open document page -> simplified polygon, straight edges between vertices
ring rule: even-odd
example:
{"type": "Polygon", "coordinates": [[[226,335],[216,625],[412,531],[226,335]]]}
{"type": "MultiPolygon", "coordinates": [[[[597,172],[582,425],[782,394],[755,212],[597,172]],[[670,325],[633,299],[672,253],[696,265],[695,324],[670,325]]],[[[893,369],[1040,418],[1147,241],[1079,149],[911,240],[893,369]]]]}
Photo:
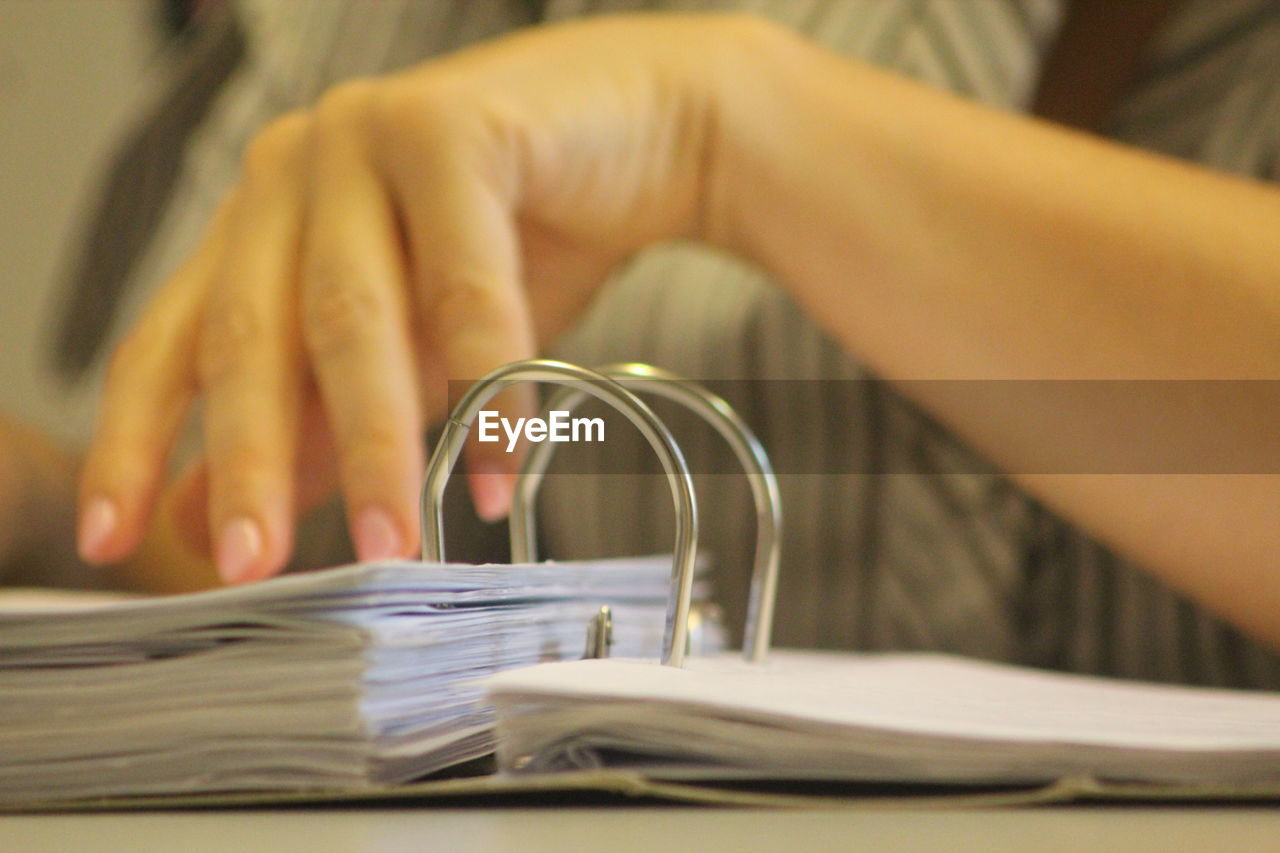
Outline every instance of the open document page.
{"type": "MultiPolygon", "coordinates": [[[[191,595],[123,601],[17,592],[0,595],[0,802],[139,794],[258,790],[355,789],[403,782],[493,751],[492,710],[481,701],[480,677],[513,667],[583,655],[589,619],[605,604],[612,606],[615,653],[656,659],[662,648],[672,561],[665,557],[520,566],[390,563],[358,565],[191,595]]],[[[723,639],[710,627],[702,640],[717,648],[723,639]]]]}
{"type": "Polygon", "coordinates": [[[1280,782],[1280,694],[1169,686],[1056,673],[939,655],[808,653],[775,650],[766,664],[748,665],[735,658],[690,659],[684,669],[613,659],[551,664],[498,675],[487,683],[487,693],[498,711],[499,761],[507,769],[537,772],[602,767],[639,768],[652,778],[775,778],[964,783],[1032,783],[1083,775],[1104,779],[1183,784],[1280,782]]]}

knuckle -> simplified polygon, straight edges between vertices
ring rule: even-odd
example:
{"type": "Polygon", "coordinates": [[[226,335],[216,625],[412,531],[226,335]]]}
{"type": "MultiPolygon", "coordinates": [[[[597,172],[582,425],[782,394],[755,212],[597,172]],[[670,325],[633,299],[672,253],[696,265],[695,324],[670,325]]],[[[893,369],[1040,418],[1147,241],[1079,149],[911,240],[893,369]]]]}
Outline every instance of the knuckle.
{"type": "Polygon", "coordinates": [[[465,112],[470,98],[457,83],[440,80],[416,81],[387,85],[377,91],[370,106],[370,115],[381,129],[398,132],[411,127],[422,128],[434,134],[444,132],[457,127],[465,112]]]}
{"type": "Polygon", "coordinates": [[[225,496],[234,496],[239,503],[251,503],[271,489],[271,484],[277,481],[281,475],[278,454],[273,454],[266,449],[248,441],[242,441],[209,456],[210,484],[213,490],[225,496]]]}
{"type": "Polygon", "coordinates": [[[371,420],[361,423],[345,444],[342,461],[346,482],[367,488],[375,485],[390,472],[394,471],[398,466],[406,466],[410,463],[407,457],[408,447],[400,430],[390,423],[379,423],[371,420]]]}
{"type": "Polygon", "coordinates": [[[326,261],[308,264],[307,281],[302,302],[302,316],[305,339],[312,352],[321,357],[342,353],[357,347],[375,333],[386,313],[385,306],[374,288],[364,283],[357,273],[348,270],[338,263],[326,261]]]}
{"type": "Polygon", "coordinates": [[[138,330],[134,330],[119,343],[110,355],[107,368],[107,386],[113,388],[127,388],[145,367],[154,353],[150,353],[145,337],[138,330]]]}
{"type": "Polygon", "coordinates": [[[241,302],[232,302],[209,310],[201,329],[197,352],[197,371],[203,383],[207,385],[216,383],[230,375],[237,373],[253,361],[266,337],[265,321],[251,306],[241,302]]]}
{"type": "Polygon", "coordinates": [[[144,317],[113,349],[108,359],[106,371],[106,385],[109,392],[116,394],[134,394],[143,383],[149,390],[164,373],[163,369],[175,355],[156,322],[144,317]]]}
{"type": "Polygon", "coordinates": [[[318,115],[325,118],[343,118],[362,115],[369,109],[378,88],[377,84],[367,78],[358,78],[345,81],[329,89],[321,98],[317,106],[318,115]]]}
{"type": "Polygon", "coordinates": [[[437,168],[485,170],[500,166],[510,171],[513,156],[527,156],[530,138],[527,123],[521,119],[522,112],[497,93],[481,89],[465,81],[451,78],[391,83],[376,92],[365,116],[370,140],[393,163],[420,164],[427,161],[437,168]]]}
{"type": "Polygon", "coordinates": [[[277,454],[271,453],[265,448],[246,441],[229,449],[216,461],[223,469],[226,474],[245,484],[251,484],[274,472],[279,467],[276,461],[277,454]]]}
{"type": "Polygon", "coordinates": [[[294,111],[272,121],[246,145],[242,162],[242,170],[246,179],[250,181],[269,179],[275,176],[295,158],[310,130],[311,116],[303,111],[294,111]]]}
{"type": "Polygon", "coordinates": [[[424,273],[432,288],[432,295],[428,301],[430,314],[438,328],[449,329],[458,326],[470,326],[496,318],[502,314],[503,303],[488,278],[472,270],[459,268],[435,268],[424,273]]]}

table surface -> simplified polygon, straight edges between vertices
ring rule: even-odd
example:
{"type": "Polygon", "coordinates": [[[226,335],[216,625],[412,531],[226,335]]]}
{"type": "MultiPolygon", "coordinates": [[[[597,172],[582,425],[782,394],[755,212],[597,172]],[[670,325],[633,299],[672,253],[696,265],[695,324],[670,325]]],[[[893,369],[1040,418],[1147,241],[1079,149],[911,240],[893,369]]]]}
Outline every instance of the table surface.
{"type": "Polygon", "coordinates": [[[130,853],[228,851],[391,853],[398,851],[599,851],[659,853],[774,850],[965,851],[1148,851],[1280,851],[1280,808],[1087,806],[919,811],[886,808],[858,811],[781,811],[693,807],[619,807],[499,808],[349,808],[0,816],[0,851],[126,851],[130,853]]]}

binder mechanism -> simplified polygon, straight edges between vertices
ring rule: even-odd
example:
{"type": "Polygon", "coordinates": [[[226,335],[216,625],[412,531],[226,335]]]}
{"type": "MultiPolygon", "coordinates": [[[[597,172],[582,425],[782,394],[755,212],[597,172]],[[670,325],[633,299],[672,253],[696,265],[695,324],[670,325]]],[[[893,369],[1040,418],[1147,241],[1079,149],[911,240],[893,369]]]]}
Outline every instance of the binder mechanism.
{"type": "MultiPolygon", "coordinates": [[[[636,392],[654,393],[686,407],[713,427],[727,442],[745,470],[752,492],[757,524],[757,538],[742,656],[749,662],[761,663],[768,654],[779,570],[781,511],[779,488],[767,455],[757,438],[726,401],[696,383],[662,369],[639,363],[610,364],[594,370],[559,361],[539,359],[514,362],[498,368],[474,383],[455,406],[429,462],[421,494],[422,560],[429,563],[444,563],[443,495],[454,467],[479,412],[493,397],[517,383],[533,381],[564,386],[549,400],[548,411],[571,411],[591,396],[621,411],[639,430],[657,455],[667,476],[675,509],[675,547],[661,663],[682,667],[689,643],[692,590],[697,552],[698,514],[696,497],[686,461],[670,431],[636,392]]],[[[512,558],[515,563],[535,561],[537,546],[533,505],[555,445],[547,442],[533,445],[518,478],[510,517],[512,558]]],[[[606,606],[588,624],[587,656],[608,656],[612,618],[606,606]]]]}

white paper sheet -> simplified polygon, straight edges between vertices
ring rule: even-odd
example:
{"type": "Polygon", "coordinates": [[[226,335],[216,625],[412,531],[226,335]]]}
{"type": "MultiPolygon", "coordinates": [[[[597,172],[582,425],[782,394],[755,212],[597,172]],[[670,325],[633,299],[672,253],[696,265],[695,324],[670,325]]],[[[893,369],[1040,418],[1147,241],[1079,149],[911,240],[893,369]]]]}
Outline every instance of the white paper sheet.
{"type": "Polygon", "coordinates": [[[864,655],[775,651],[767,665],[749,666],[734,658],[692,661],[683,669],[616,660],[551,664],[492,677],[486,688],[499,713],[500,760],[510,768],[592,767],[608,763],[611,754],[672,767],[715,766],[766,776],[974,781],[1025,781],[1081,774],[1152,780],[1201,781],[1280,780],[1280,695],[1151,684],[1060,674],[937,655],[864,655]]]}
{"type": "MultiPolygon", "coordinates": [[[[149,793],[363,787],[398,783],[492,750],[492,711],[481,699],[479,679],[500,670],[583,654],[588,621],[605,602],[613,608],[615,648],[622,654],[658,657],[663,639],[671,566],[670,557],[516,566],[437,565],[386,563],[353,566],[191,595],[127,600],[30,592],[0,594],[0,802],[149,793]]],[[[722,636],[711,630],[704,637],[711,646],[722,645],[722,636]]]]}

